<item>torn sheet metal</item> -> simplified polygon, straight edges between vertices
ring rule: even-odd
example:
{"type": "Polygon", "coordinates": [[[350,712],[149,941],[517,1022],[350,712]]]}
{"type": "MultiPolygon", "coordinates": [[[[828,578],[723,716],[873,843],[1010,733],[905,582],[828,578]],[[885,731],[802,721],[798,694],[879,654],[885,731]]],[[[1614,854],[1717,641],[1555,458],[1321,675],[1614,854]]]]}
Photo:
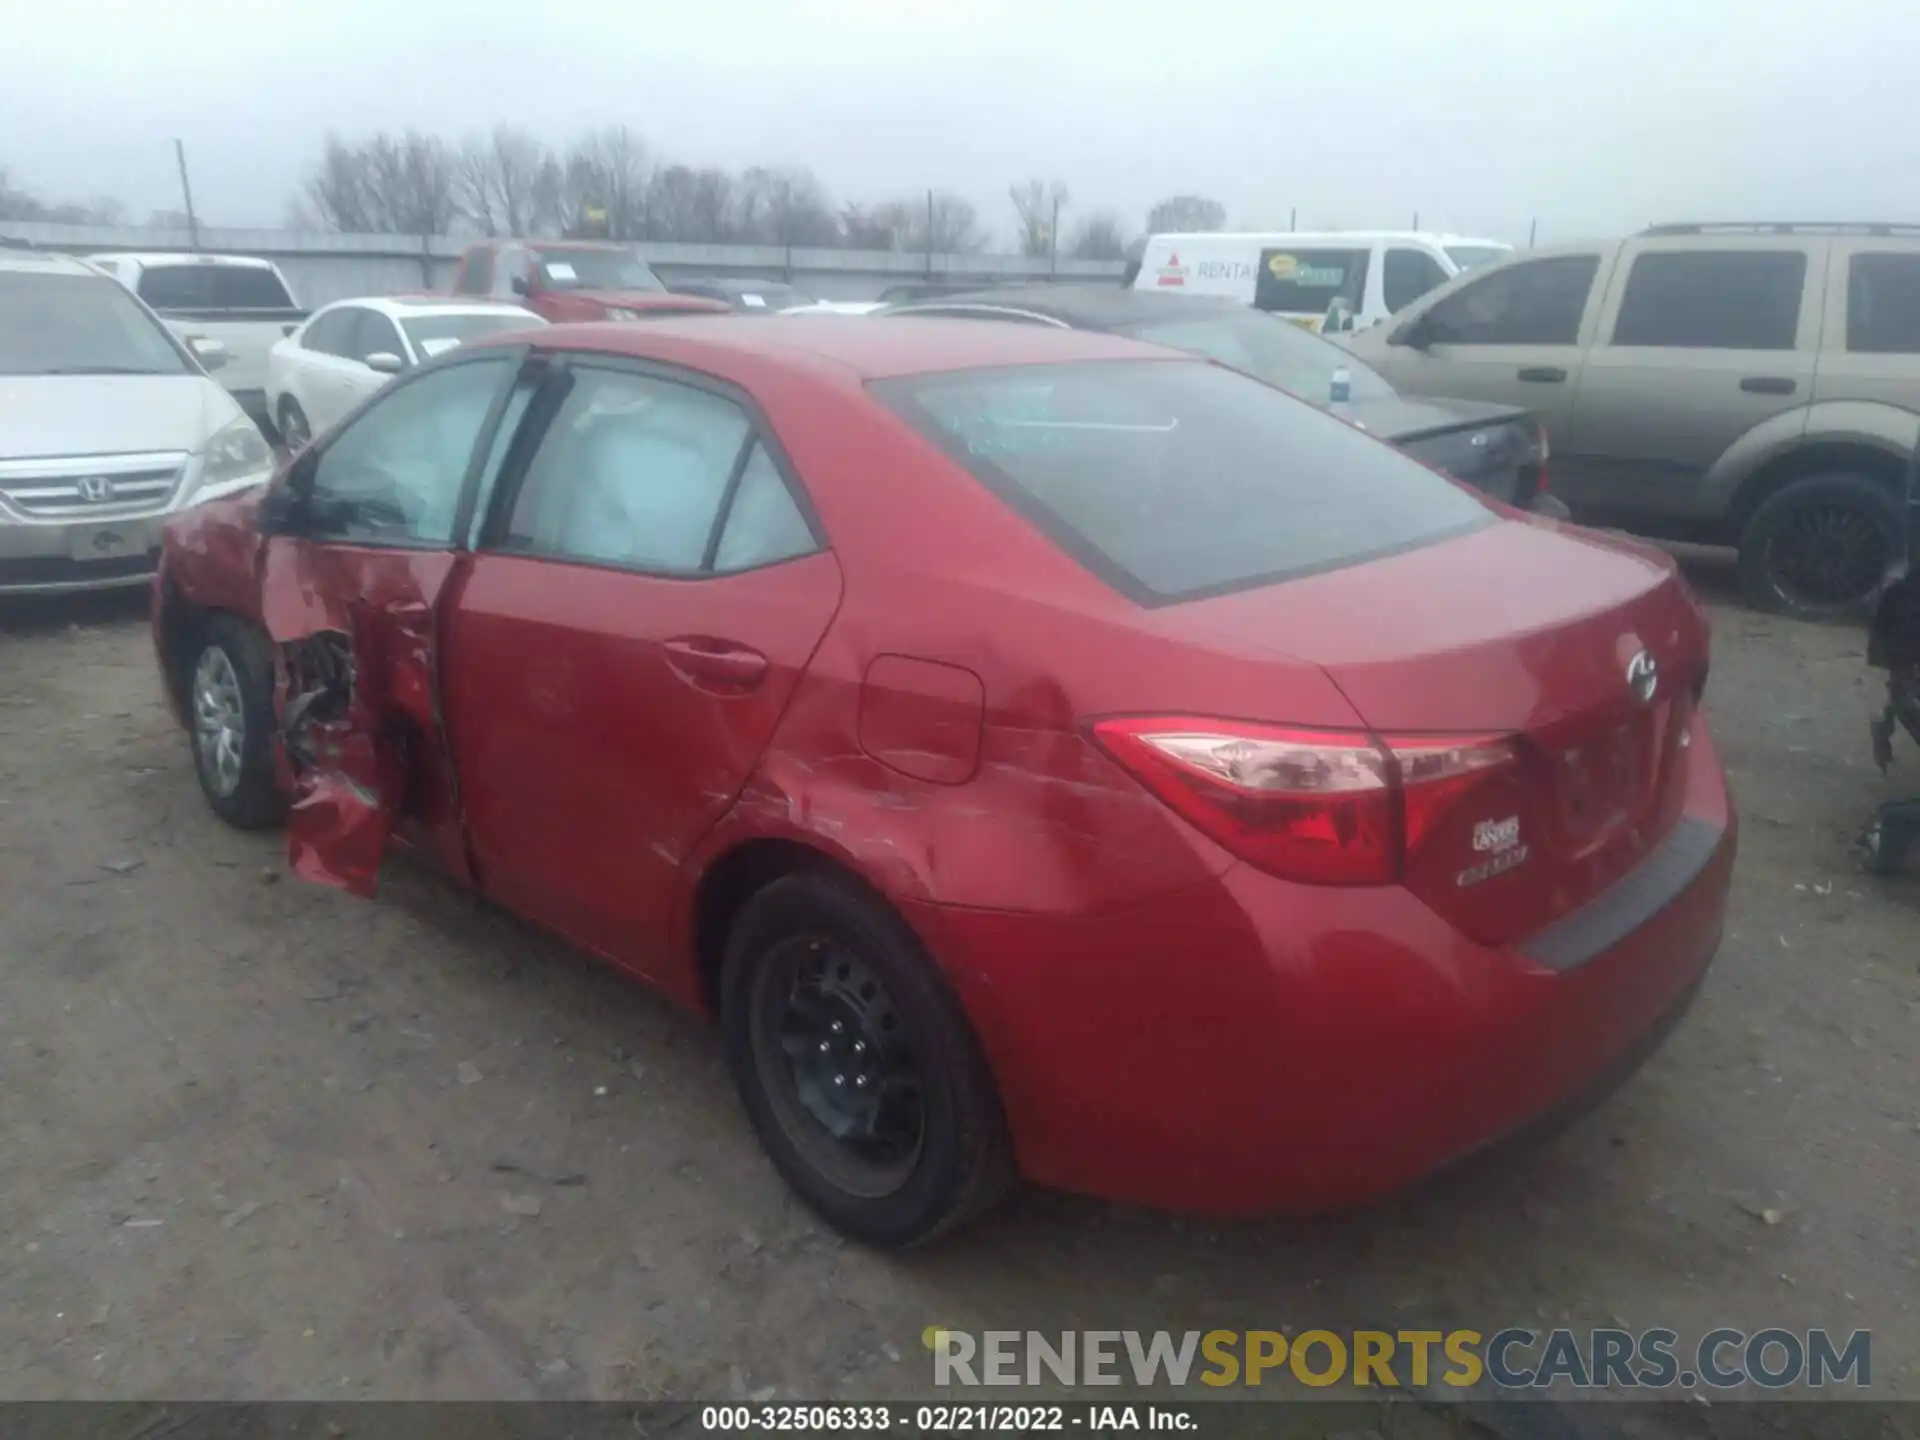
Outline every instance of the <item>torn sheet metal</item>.
{"type": "Polygon", "coordinates": [[[402,817],[421,821],[429,842],[447,841],[444,861],[465,872],[438,704],[435,602],[452,568],[451,555],[416,552],[378,552],[276,540],[267,545],[261,584],[263,622],[276,643],[276,706],[282,738],[280,759],[291,798],[287,827],[289,862],[296,875],[367,897],[373,893],[382,857],[402,817]]]}

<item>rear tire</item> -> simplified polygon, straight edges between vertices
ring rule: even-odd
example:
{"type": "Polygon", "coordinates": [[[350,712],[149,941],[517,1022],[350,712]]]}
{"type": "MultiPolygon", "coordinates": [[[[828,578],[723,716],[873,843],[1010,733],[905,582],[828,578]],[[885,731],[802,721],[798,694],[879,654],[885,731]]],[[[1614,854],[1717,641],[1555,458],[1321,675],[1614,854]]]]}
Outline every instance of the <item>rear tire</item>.
{"type": "Polygon", "coordinates": [[[721,1020],[728,1062],[759,1139],[786,1181],[830,1226],[855,1239],[885,1249],[922,1244],[982,1213],[1008,1191],[1013,1175],[997,1091],[965,1016],[930,957],[900,918],[849,882],[823,873],[801,873],[778,879],[750,898],[729,929],[721,986],[721,1020]]]}
{"type": "Polygon", "coordinates": [[[1860,614],[1878,593],[1904,546],[1899,509],[1886,487],[1863,475],[1839,472],[1803,477],[1784,486],[1756,507],[1739,540],[1739,572],[1745,597],[1754,608],[1806,620],[1828,620],[1860,614]]]}
{"type": "Polygon", "coordinates": [[[229,615],[214,614],[205,621],[192,644],[186,675],[190,746],[199,783],[211,810],[229,825],[246,830],[271,828],[281,822],[287,805],[276,781],[272,755],[274,674],[267,641],[258,631],[229,615]]]}
{"type": "Polygon", "coordinates": [[[291,395],[282,399],[276,419],[281,441],[290,452],[297,452],[312,441],[312,427],[301,406],[291,395]]]}

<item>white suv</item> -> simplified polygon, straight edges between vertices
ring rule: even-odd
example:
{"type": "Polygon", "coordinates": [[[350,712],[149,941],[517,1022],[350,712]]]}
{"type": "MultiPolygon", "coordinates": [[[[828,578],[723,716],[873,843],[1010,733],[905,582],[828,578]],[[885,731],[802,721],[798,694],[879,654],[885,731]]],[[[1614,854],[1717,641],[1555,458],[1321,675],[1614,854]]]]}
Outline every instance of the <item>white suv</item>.
{"type": "Polygon", "coordinates": [[[260,484],[271,475],[272,455],[257,426],[161,321],[118,282],[83,261],[10,245],[0,249],[0,595],[87,590],[146,584],[156,565],[162,521],[170,513],[260,484]]]}

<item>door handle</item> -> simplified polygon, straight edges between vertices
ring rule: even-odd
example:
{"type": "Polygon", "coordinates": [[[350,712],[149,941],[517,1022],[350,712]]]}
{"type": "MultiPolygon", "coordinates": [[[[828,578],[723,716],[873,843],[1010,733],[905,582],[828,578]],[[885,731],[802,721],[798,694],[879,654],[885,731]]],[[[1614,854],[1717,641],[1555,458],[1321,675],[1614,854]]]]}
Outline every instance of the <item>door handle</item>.
{"type": "Polygon", "coordinates": [[[1523,367],[1518,370],[1517,377],[1520,381],[1536,383],[1563,383],[1568,377],[1568,372],[1562,367],[1541,366],[1543,367],[1523,367]]]}
{"type": "Polygon", "coordinates": [[[1749,376],[1740,380],[1740,388],[1748,393],[1785,395],[1794,393],[1797,387],[1796,382],[1792,378],[1772,376],[1749,376]]]}
{"type": "Polygon", "coordinates": [[[705,636],[680,636],[663,641],[663,646],[669,665],[685,679],[697,685],[736,691],[752,690],[763,681],[769,668],[768,658],[756,650],[727,640],[705,636]]]}

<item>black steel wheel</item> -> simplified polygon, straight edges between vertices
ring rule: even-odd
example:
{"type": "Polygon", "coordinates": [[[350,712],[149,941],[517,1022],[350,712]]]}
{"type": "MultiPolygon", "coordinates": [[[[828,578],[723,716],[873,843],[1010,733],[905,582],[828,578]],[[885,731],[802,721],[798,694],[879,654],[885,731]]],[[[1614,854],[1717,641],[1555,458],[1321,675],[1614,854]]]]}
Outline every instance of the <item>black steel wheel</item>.
{"type": "Polygon", "coordinates": [[[848,879],[822,871],[788,875],[753,895],[728,931],[720,1014],[730,1065],[759,1137],[786,1180],[829,1224],[858,1240],[891,1248],[922,1243],[978,1213],[1002,1195],[1013,1179],[997,1092],[962,1009],[912,932],[884,903],[848,879]]]}
{"type": "Polygon", "coordinates": [[[1902,549],[1898,509],[1886,488],[1863,475],[1835,474],[1805,477],[1782,488],[1756,509],[1741,540],[1740,566],[1743,585],[1750,602],[1759,608],[1807,619],[1829,619],[1858,614],[1878,595],[1902,549]]]}

